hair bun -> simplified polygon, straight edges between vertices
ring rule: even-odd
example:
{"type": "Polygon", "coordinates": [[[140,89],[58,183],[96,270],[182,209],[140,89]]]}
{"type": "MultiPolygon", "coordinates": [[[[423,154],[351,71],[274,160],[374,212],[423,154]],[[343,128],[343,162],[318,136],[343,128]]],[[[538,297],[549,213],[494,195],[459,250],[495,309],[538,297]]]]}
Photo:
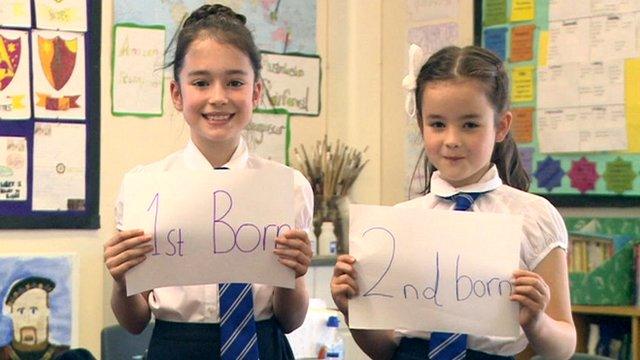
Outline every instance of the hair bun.
{"type": "Polygon", "coordinates": [[[206,3],[196,10],[192,12],[190,16],[184,21],[184,26],[197,22],[210,16],[220,19],[224,19],[228,21],[237,22],[243,25],[247,24],[246,23],[246,18],[244,15],[236,13],[230,8],[226,6],[219,4],[210,5],[206,3]]]}

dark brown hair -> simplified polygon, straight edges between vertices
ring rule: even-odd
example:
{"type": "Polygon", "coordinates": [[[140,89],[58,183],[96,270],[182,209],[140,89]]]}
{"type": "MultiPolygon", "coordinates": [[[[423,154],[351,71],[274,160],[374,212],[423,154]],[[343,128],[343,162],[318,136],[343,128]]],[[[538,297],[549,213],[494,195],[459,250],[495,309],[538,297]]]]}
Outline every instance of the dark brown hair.
{"type": "MultiPolygon", "coordinates": [[[[494,110],[496,124],[509,108],[509,80],[501,59],[491,52],[476,46],[459,47],[451,46],[444,48],[433,54],[421,68],[416,81],[415,97],[417,122],[422,134],[423,129],[422,108],[422,97],[427,84],[432,82],[462,79],[475,80],[485,88],[485,93],[494,110]]],[[[496,164],[500,177],[504,183],[515,188],[526,191],[530,183],[530,178],[523,166],[513,137],[510,131],[503,141],[495,144],[491,159],[492,163],[496,164]]],[[[430,189],[430,176],[436,169],[429,161],[423,149],[421,157],[424,161],[425,181],[424,193],[428,193],[430,189]]]]}
{"type": "Polygon", "coordinates": [[[190,14],[182,24],[177,36],[174,60],[168,63],[166,67],[173,66],[173,72],[174,80],[179,82],[179,74],[183,66],[186,53],[191,43],[197,38],[209,36],[222,43],[234,46],[244,53],[249,57],[254,73],[254,78],[257,82],[260,76],[261,64],[261,56],[260,52],[256,46],[250,30],[246,26],[246,17],[233,11],[232,9],[226,6],[218,4],[212,5],[207,4],[201,6],[190,14]]]}

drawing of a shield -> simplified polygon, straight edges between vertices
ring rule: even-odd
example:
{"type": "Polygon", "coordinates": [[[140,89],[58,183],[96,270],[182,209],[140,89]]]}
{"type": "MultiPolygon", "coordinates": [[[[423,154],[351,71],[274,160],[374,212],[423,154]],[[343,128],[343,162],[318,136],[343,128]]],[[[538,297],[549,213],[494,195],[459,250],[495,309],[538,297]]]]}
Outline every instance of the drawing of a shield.
{"type": "Polygon", "coordinates": [[[64,40],[58,36],[52,39],[48,39],[38,36],[38,45],[41,65],[47,79],[54,89],[59,90],[64,86],[72,75],[76,60],[77,48],[77,39],[68,40],[64,40]]]}
{"type": "Polygon", "coordinates": [[[20,62],[21,48],[21,38],[13,39],[8,39],[0,35],[0,91],[5,89],[10,84],[14,77],[20,62]]]}

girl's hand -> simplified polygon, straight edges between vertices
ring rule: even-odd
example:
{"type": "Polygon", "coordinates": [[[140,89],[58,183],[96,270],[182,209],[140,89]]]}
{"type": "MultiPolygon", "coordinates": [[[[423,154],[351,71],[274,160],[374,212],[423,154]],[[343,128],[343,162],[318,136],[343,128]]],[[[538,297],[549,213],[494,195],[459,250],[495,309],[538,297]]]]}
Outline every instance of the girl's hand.
{"type": "Polygon", "coordinates": [[[273,251],[278,257],[278,261],[282,264],[294,270],[297,278],[305,275],[311,262],[312,252],[309,239],[305,231],[293,229],[287,231],[281,236],[276,238],[276,247],[273,251]]]}
{"type": "Polygon", "coordinates": [[[146,258],[145,254],[153,250],[153,245],[149,243],[151,236],[144,234],[143,230],[138,229],[118,232],[104,244],[104,262],[114,280],[121,285],[124,285],[124,274],[130,269],[144,261],[146,258]]]}
{"type": "Polygon", "coordinates": [[[550,288],[541,276],[533,272],[520,269],[514,272],[514,291],[511,296],[511,301],[516,301],[520,304],[519,319],[520,324],[523,328],[535,324],[541,317],[550,301],[550,288]]]}
{"type": "Polygon", "coordinates": [[[339,310],[346,316],[348,311],[348,299],[357,295],[358,293],[358,287],[356,281],[357,274],[353,265],[357,260],[350,255],[347,254],[338,256],[331,281],[331,293],[334,301],[339,310]]]}

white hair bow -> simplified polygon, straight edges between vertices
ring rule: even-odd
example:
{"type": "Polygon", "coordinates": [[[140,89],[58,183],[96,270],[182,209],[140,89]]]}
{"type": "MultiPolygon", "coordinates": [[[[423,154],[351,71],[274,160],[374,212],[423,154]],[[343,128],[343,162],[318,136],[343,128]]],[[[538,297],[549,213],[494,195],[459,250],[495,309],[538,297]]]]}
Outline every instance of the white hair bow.
{"type": "Polygon", "coordinates": [[[417,111],[416,107],[415,90],[417,86],[416,81],[420,70],[424,62],[424,55],[422,50],[417,44],[411,44],[409,48],[409,53],[408,74],[402,79],[402,86],[407,92],[405,103],[405,111],[411,118],[415,117],[417,111]]]}

